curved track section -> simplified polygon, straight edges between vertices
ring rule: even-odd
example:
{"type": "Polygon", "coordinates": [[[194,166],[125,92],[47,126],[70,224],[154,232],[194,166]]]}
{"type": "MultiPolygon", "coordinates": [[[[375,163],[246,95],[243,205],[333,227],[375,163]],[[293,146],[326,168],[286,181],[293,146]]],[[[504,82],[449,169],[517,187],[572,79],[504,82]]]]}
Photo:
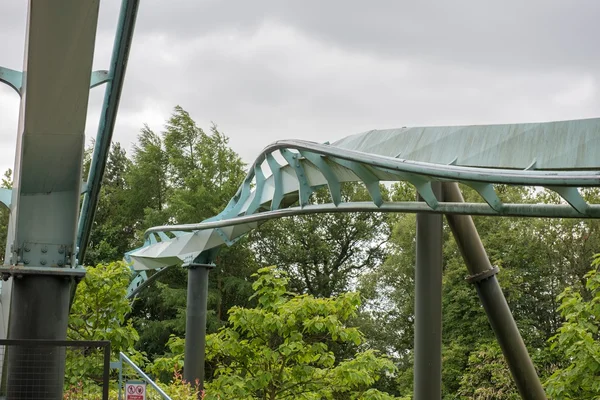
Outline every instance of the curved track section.
{"type": "Polygon", "coordinates": [[[579,218],[600,218],[600,205],[588,203],[580,193],[579,188],[600,186],[600,170],[545,170],[473,167],[408,160],[358,151],[333,145],[296,140],[277,141],[266,148],[251,166],[248,174],[234,197],[220,214],[202,223],[153,227],[147,230],[145,246],[128,254],[135,270],[159,269],[169,266],[190,263],[202,252],[225,244],[230,245],[264,221],[280,217],[312,213],[364,211],[379,212],[430,212],[448,214],[579,218]],[[543,187],[556,191],[564,200],[563,204],[504,204],[495,190],[495,184],[503,184],[534,187],[543,187]],[[462,183],[471,187],[482,197],[482,203],[451,203],[438,201],[433,194],[431,184],[435,181],[449,181],[462,183]],[[414,186],[425,202],[385,202],[380,189],[380,182],[404,181],[414,186]],[[371,202],[342,202],[341,185],[345,182],[362,182],[370,194],[371,202]],[[311,193],[322,187],[327,187],[332,201],[327,204],[312,204],[311,193]]]}

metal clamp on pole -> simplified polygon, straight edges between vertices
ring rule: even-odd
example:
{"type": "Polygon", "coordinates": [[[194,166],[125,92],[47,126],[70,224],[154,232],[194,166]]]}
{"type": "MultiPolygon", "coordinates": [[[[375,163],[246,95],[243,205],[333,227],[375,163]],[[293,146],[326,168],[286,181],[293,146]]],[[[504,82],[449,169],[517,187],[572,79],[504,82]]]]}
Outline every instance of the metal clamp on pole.
{"type": "Polygon", "coordinates": [[[213,269],[215,266],[215,264],[194,263],[193,263],[191,263],[187,265],[182,266],[187,269],[205,268],[209,270],[213,269]]]}
{"type": "Polygon", "coordinates": [[[475,284],[481,281],[489,278],[499,273],[499,269],[496,265],[494,267],[485,271],[466,277],[465,279],[468,283],[475,284]]]}

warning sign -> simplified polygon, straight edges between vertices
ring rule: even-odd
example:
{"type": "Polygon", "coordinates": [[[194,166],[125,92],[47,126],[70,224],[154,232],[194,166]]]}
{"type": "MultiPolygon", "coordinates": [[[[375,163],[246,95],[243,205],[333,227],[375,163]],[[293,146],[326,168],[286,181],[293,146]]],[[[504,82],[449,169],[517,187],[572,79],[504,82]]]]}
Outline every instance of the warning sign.
{"type": "Polygon", "coordinates": [[[126,382],[125,387],[126,400],[146,400],[146,384],[143,382],[126,382]]]}

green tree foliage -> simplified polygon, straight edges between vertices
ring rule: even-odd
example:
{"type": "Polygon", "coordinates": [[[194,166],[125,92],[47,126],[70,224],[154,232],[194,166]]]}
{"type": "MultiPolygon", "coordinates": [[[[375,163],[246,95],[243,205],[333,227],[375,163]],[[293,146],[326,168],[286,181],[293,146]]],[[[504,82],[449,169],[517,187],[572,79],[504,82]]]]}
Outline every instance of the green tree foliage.
{"type": "MultiPolygon", "coordinates": [[[[144,230],[153,225],[200,222],[219,213],[235,193],[244,176],[244,165],[239,156],[228,146],[228,138],[213,125],[207,133],[199,127],[182,107],[176,106],[162,133],[155,133],[146,125],[142,130],[134,147],[133,160],[126,177],[129,187],[134,188],[126,194],[129,213],[135,232],[135,239],[139,245],[144,230]]],[[[167,342],[171,334],[183,335],[185,327],[187,272],[180,268],[170,268],[155,283],[152,290],[146,291],[138,297],[133,310],[135,325],[140,333],[138,348],[152,356],[162,354],[167,350],[167,342]]],[[[246,240],[242,239],[230,248],[224,248],[220,252],[216,268],[210,274],[209,308],[216,311],[210,314],[208,324],[210,331],[214,331],[224,322],[226,310],[237,304],[244,305],[252,291],[248,278],[257,268],[246,240]]]]}
{"type": "Polygon", "coordinates": [[[556,399],[593,399],[600,398],[600,344],[599,340],[600,316],[600,274],[597,269],[600,265],[600,256],[596,256],[593,265],[594,269],[587,273],[584,278],[586,281],[584,294],[580,293],[572,288],[567,288],[558,298],[561,304],[559,310],[564,320],[556,335],[550,338],[551,348],[559,359],[555,370],[546,383],[548,395],[556,399]]]}
{"type": "MultiPolygon", "coordinates": [[[[357,293],[346,293],[333,298],[316,298],[311,295],[297,295],[287,292],[288,280],[285,273],[272,268],[263,268],[256,274],[257,280],[253,285],[257,306],[253,308],[233,307],[229,312],[229,324],[218,332],[207,337],[207,358],[218,365],[213,378],[206,386],[206,399],[285,399],[289,398],[310,399],[390,399],[395,398],[371,387],[382,375],[393,373],[395,368],[392,362],[371,349],[361,350],[351,358],[339,360],[327,346],[326,341],[352,342],[358,346],[365,341],[359,329],[346,325],[355,314],[361,300],[357,293]]],[[[161,359],[162,367],[167,369],[171,366],[161,359]]],[[[181,362],[181,358],[173,358],[170,362],[181,362]]],[[[182,345],[180,340],[171,343],[182,345]]]]}
{"type": "Polygon", "coordinates": [[[126,251],[130,250],[132,245],[133,221],[127,202],[130,195],[130,187],[126,178],[132,163],[127,157],[125,151],[118,142],[112,145],[107,162],[92,230],[85,262],[93,265],[110,262],[121,259],[126,251]]]}
{"type": "Polygon", "coordinates": [[[138,135],[137,140],[133,147],[132,164],[129,169],[126,179],[132,189],[127,198],[128,208],[132,216],[137,242],[141,242],[143,231],[151,226],[162,224],[168,221],[168,214],[166,208],[168,203],[169,187],[167,176],[168,157],[164,149],[162,137],[152,131],[148,126],[144,126],[138,135]]]}
{"type": "MultiPolygon", "coordinates": [[[[118,358],[119,351],[129,353],[133,359],[141,364],[144,360],[143,355],[136,352],[134,348],[139,336],[127,316],[131,309],[131,304],[125,297],[131,274],[130,269],[122,261],[87,268],[86,276],[78,285],[75,299],[71,308],[67,334],[68,340],[84,340],[88,341],[107,340],[111,342],[112,359],[118,358]]],[[[86,352],[71,351],[67,353],[66,374],[66,383],[71,386],[83,381],[88,384],[101,381],[103,355],[101,351],[97,351],[90,354],[86,352]]]]}
{"type": "Polygon", "coordinates": [[[211,217],[219,213],[235,193],[245,174],[242,160],[228,145],[228,138],[217,129],[216,125],[212,125],[208,134],[199,128],[186,111],[177,105],[173,114],[166,124],[166,128],[163,134],[165,151],[168,157],[168,169],[169,179],[172,190],[169,200],[170,217],[177,223],[198,222],[211,217]]]}
{"type": "MultiPolygon", "coordinates": [[[[546,350],[546,342],[562,324],[556,297],[569,285],[577,292],[583,287],[582,281],[594,250],[600,248],[600,238],[597,221],[587,220],[475,217],[475,222],[491,262],[501,268],[498,278],[524,339],[542,376],[552,370],[555,359],[546,350]]],[[[465,282],[467,270],[447,225],[444,231],[443,324],[443,385],[444,399],[464,398],[469,389],[481,388],[485,393],[494,393],[498,396],[513,396],[514,389],[504,385],[511,373],[490,346],[496,340],[473,287],[465,282]],[[493,385],[485,382],[485,362],[496,364],[498,378],[493,385]]],[[[386,352],[395,358],[400,371],[397,382],[403,394],[411,392],[414,309],[415,216],[411,215],[399,215],[393,219],[392,234],[387,247],[387,257],[379,267],[362,278],[360,288],[367,300],[362,327],[373,346],[386,352]]],[[[499,194],[505,202],[559,202],[558,198],[551,192],[531,192],[520,188],[498,186],[499,194]]],[[[408,185],[398,184],[392,189],[392,198],[412,201],[415,195],[408,185]]],[[[599,197],[595,188],[581,191],[586,199],[596,201],[599,197]]],[[[482,201],[472,190],[462,187],[467,201],[482,201]]]]}
{"type": "Polygon", "coordinates": [[[121,262],[114,262],[109,264],[100,264],[95,267],[88,267],[85,278],[78,285],[75,299],[72,305],[68,327],[67,336],[69,340],[109,340],[114,354],[132,350],[139,337],[130,320],[126,318],[131,310],[131,305],[126,296],[131,274],[130,268],[121,262]]]}
{"type": "Polygon", "coordinates": [[[513,381],[505,360],[497,341],[491,341],[486,343],[481,343],[476,350],[470,353],[466,369],[462,372],[460,380],[460,386],[458,393],[460,399],[493,400],[517,400],[521,399],[519,394],[513,381]]]}
{"type": "MultiPolygon", "coordinates": [[[[292,217],[274,221],[265,224],[252,233],[253,249],[262,265],[277,265],[289,274],[292,288],[296,291],[324,297],[340,294],[349,289],[359,275],[372,269],[383,261],[386,243],[389,236],[388,226],[385,215],[372,213],[340,213],[292,217]]],[[[364,201],[370,199],[365,187],[359,184],[350,184],[342,186],[343,201],[364,201]]],[[[329,192],[325,189],[320,189],[312,195],[315,204],[331,202],[329,192]]]]}

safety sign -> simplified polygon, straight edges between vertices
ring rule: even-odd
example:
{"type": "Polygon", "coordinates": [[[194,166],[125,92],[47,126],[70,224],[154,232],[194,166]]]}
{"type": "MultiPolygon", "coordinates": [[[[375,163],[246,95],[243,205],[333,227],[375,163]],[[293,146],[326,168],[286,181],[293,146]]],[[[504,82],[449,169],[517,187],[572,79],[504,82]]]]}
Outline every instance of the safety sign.
{"type": "Polygon", "coordinates": [[[129,381],[131,382],[126,382],[125,387],[125,400],[146,400],[146,383],[137,381],[138,382],[133,382],[129,381]]]}

